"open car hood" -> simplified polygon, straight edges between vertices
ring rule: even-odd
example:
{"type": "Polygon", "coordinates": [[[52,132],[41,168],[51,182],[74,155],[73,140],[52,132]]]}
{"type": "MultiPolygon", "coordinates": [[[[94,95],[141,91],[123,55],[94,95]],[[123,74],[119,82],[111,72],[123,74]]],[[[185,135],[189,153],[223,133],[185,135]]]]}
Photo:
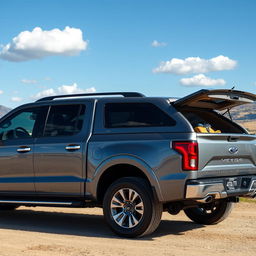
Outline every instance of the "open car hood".
{"type": "Polygon", "coordinates": [[[182,98],[172,103],[176,107],[189,107],[204,108],[217,110],[221,110],[230,109],[237,106],[248,103],[252,103],[256,101],[256,95],[251,93],[241,91],[224,89],[214,90],[207,90],[203,89],[182,98]]]}

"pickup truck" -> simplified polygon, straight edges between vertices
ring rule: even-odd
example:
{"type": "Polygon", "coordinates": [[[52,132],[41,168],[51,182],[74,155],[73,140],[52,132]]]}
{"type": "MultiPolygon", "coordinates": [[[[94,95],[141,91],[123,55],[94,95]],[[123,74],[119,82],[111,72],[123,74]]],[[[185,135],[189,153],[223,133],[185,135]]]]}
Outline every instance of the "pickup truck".
{"type": "Polygon", "coordinates": [[[240,196],[254,197],[256,193],[256,136],[250,134],[241,126],[222,115],[220,111],[227,111],[236,106],[255,102],[256,95],[247,92],[221,89],[223,90],[201,90],[175,101],[167,97],[147,97],[137,92],[123,92],[65,95],[45,97],[33,103],[23,105],[13,110],[0,120],[0,210],[13,210],[21,206],[86,207],[102,207],[107,224],[116,234],[126,237],[139,237],[152,233],[159,225],[163,211],[167,211],[171,214],[178,214],[182,209],[193,222],[204,224],[215,224],[225,219],[231,210],[233,203],[238,201],[240,196]]]}

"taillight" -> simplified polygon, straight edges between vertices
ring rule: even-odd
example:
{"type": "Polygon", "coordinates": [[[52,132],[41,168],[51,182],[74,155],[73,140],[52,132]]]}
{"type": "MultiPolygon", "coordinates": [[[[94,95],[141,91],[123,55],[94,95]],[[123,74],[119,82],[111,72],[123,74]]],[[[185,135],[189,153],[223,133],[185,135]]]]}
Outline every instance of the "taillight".
{"type": "Polygon", "coordinates": [[[196,142],[173,142],[173,149],[180,153],[182,156],[182,166],[183,170],[198,170],[198,143],[196,142]]]}

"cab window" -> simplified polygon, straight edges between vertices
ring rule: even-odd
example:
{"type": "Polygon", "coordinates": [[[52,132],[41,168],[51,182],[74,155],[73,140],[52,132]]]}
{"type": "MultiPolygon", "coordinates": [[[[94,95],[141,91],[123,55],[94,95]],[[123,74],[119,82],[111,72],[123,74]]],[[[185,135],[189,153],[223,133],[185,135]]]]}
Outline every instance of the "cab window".
{"type": "Polygon", "coordinates": [[[61,105],[51,106],[49,114],[47,120],[45,128],[44,135],[42,136],[48,137],[67,136],[71,136],[80,132],[82,128],[85,110],[85,105],[76,104],[74,105],[61,105]]]}
{"type": "Polygon", "coordinates": [[[18,139],[31,138],[40,135],[40,132],[44,131],[43,130],[44,122],[47,110],[47,107],[37,107],[37,108],[22,110],[17,113],[15,113],[0,124],[0,138],[2,141],[9,140],[18,139]]]}

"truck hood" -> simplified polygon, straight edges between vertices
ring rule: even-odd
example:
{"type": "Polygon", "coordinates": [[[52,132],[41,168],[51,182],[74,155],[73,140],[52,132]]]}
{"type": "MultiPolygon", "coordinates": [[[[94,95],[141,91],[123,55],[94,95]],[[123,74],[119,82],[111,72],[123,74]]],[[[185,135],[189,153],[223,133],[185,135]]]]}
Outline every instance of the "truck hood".
{"type": "Polygon", "coordinates": [[[196,92],[180,99],[172,103],[176,107],[189,107],[204,108],[217,110],[221,110],[230,109],[237,106],[244,104],[252,103],[256,101],[256,95],[254,94],[242,91],[224,89],[214,90],[208,90],[204,89],[196,92]]]}

